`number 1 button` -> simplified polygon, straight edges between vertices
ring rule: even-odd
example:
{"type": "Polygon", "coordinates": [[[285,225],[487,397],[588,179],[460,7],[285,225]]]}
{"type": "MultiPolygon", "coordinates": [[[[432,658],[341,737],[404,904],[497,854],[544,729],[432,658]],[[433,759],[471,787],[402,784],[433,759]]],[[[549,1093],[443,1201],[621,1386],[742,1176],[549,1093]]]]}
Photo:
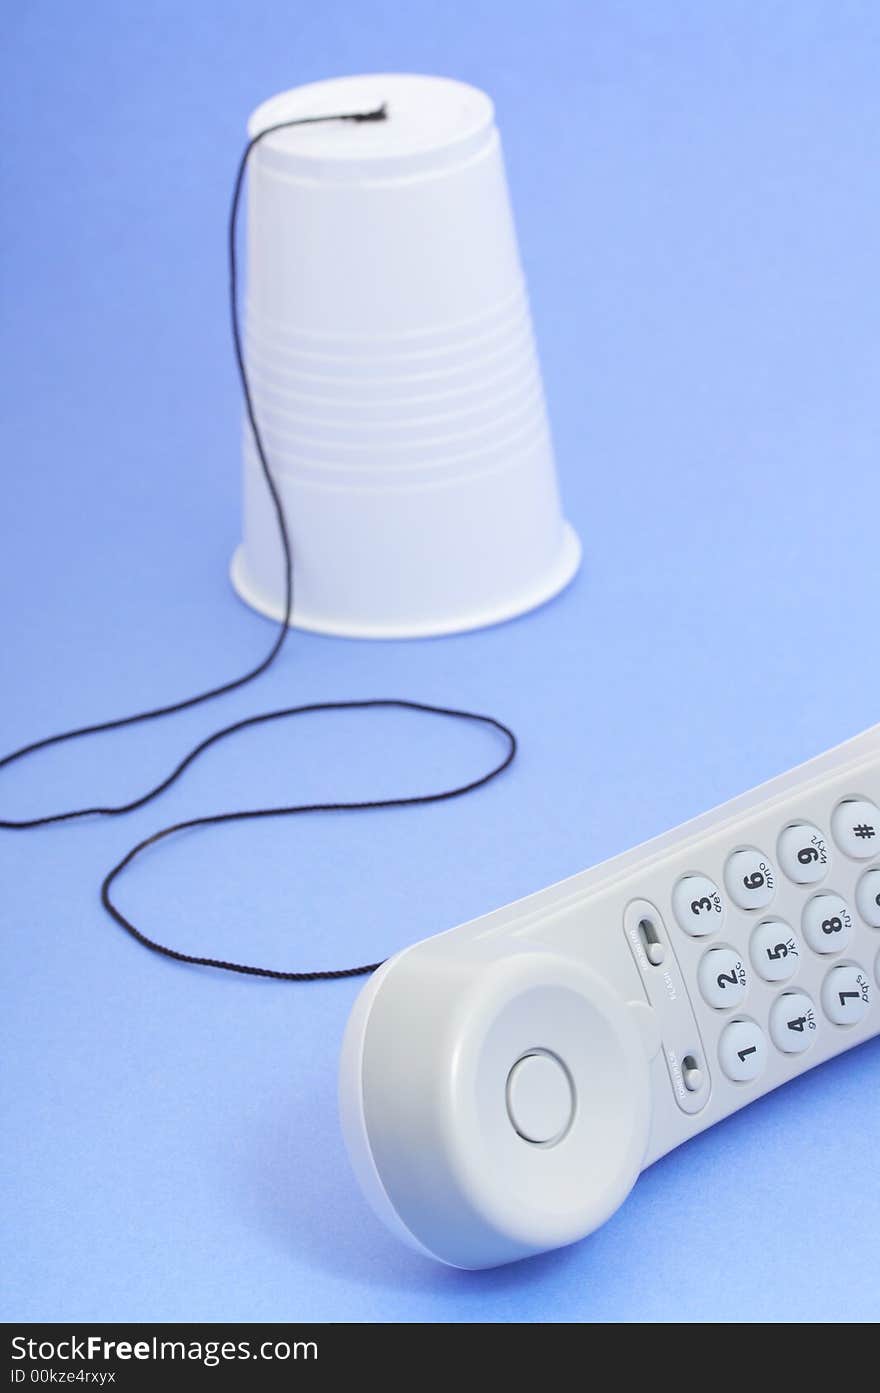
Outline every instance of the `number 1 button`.
{"type": "Polygon", "coordinates": [[[719,1040],[719,1061],[724,1072],[729,1079],[739,1082],[748,1082],[757,1078],[764,1070],[767,1054],[766,1038],[757,1024],[748,1020],[738,1020],[727,1025],[719,1040]]]}
{"type": "Polygon", "coordinates": [[[731,899],[741,908],[747,910],[757,910],[765,908],[773,898],[776,886],[776,876],[772,864],[762,852],[754,848],[747,848],[735,852],[729,857],[725,869],[725,884],[731,899]]]}

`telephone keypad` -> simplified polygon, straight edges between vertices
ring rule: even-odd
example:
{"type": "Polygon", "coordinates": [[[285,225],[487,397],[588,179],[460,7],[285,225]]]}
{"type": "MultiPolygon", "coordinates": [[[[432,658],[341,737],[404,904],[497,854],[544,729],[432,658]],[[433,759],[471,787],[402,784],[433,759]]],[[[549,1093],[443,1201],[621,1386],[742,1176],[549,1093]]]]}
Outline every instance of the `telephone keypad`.
{"type": "Polygon", "coordinates": [[[721,875],[717,865],[696,865],[670,887],[674,917],[684,936],[681,946],[695,980],[692,1001],[720,1017],[716,1035],[706,1017],[708,1057],[714,1052],[723,1076],[739,1085],[759,1080],[773,1055],[799,1057],[828,1032],[863,1021],[880,995],[880,950],[862,958],[867,967],[846,958],[847,952],[858,951],[866,927],[880,930],[880,864],[860,871],[851,864],[880,854],[880,809],[871,801],[853,794],[828,807],[829,820],[824,827],[810,818],[780,817],[778,831],[763,829],[756,844],[735,845],[723,858],[721,875]],[[725,1021],[723,1013],[747,1013],[725,1021]],[[828,967],[824,974],[817,970],[823,959],[828,967]]]}

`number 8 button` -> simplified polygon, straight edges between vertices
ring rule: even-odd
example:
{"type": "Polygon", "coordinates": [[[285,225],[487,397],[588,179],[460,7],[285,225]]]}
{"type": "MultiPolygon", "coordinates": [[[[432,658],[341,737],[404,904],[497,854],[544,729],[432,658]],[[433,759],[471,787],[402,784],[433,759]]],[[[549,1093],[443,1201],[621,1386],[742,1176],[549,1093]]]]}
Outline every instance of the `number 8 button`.
{"type": "Polygon", "coordinates": [[[754,848],[746,848],[735,852],[729,857],[725,869],[725,884],[730,896],[739,907],[745,910],[760,910],[767,906],[773,898],[776,886],[775,872],[768,858],[760,851],[754,848]]]}
{"type": "Polygon", "coordinates": [[[841,951],[848,943],[853,921],[848,905],[839,895],[829,892],[817,895],[808,901],[803,913],[802,924],[804,936],[812,949],[816,952],[823,955],[841,951]]]}

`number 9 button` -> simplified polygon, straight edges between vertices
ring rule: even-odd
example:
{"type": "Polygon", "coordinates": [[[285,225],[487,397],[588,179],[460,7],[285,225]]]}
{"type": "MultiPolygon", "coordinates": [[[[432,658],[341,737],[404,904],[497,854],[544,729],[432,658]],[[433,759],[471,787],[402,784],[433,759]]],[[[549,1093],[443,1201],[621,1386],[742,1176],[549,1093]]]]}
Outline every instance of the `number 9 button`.
{"type": "Polygon", "coordinates": [[[829,857],[826,842],[820,830],[812,824],[798,823],[787,826],[780,837],[777,850],[780,867],[790,879],[799,884],[810,884],[820,881],[825,876],[829,863],[829,857]]]}
{"type": "Polygon", "coordinates": [[[676,918],[681,928],[692,937],[702,937],[714,932],[723,924],[725,915],[724,901],[717,885],[705,875],[695,874],[683,877],[676,885],[673,894],[673,906],[676,918]]]}
{"type": "Polygon", "coordinates": [[[759,910],[765,908],[773,898],[776,886],[775,872],[768,858],[760,851],[754,848],[746,848],[735,852],[729,857],[725,869],[725,884],[731,899],[743,910],[759,910]]]}

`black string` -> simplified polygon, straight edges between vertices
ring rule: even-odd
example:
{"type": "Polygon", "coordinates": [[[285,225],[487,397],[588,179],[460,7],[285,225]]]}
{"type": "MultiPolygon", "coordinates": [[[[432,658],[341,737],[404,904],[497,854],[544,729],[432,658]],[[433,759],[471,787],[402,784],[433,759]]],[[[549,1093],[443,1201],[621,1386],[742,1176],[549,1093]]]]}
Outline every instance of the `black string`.
{"type": "MultiPolygon", "coordinates": [[[[376,800],[310,804],[232,811],[185,820],[163,828],[135,845],[103,879],[100,900],[113,919],[142,945],[177,961],[249,975],[291,981],[308,981],[349,977],[373,972],[380,962],[344,969],[300,972],[269,969],[180,952],[149,937],[125,916],[111,898],[110,890],[121,873],[149,848],[182,831],[229,822],[323,812],[351,812],[429,804],[460,797],[479,788],[499,776],[512,762],[518,749],[515,735],[505,724],[491,716],[401,699],[373,699],[319,703],[285,708],[240,720],[214,732],[188,753],[168,776],[141,796],[121,805],[85,807],[23,820],[0,819],[0,829],[15,830],[29,829],[91,816],[119,816],[145,806],[167,790],[204,751],[235,733],[259,725],[316,712],[376,708],[404,709],[476,723],[493,729],[505,737],[506,751],[502,759],[486,773],[468,783],[434,793],[376,800]]],[[[285,578],[285,612],[268,654],[245,674],[201,693],[158,708],[64,732],[30,743],[0,759],[0,770],[51,746],[174,714],[232,692],[256,679],[274,663],[286,641],[293,612],[293,557],[287,521],[256,418],[242,346],[238,302],[238,267],[236,241],[239,207],[248,160],[255,146],[270,134],[290,127],[332,121],[370,122],[388,119],[384,106],[369,112],[299,118],[276,123],[253,136],[246,145],[237,170],[228,220],[229,296],[233,347],[247,415],[262,472],[274,507],[282,547],[285,578]]]]}

